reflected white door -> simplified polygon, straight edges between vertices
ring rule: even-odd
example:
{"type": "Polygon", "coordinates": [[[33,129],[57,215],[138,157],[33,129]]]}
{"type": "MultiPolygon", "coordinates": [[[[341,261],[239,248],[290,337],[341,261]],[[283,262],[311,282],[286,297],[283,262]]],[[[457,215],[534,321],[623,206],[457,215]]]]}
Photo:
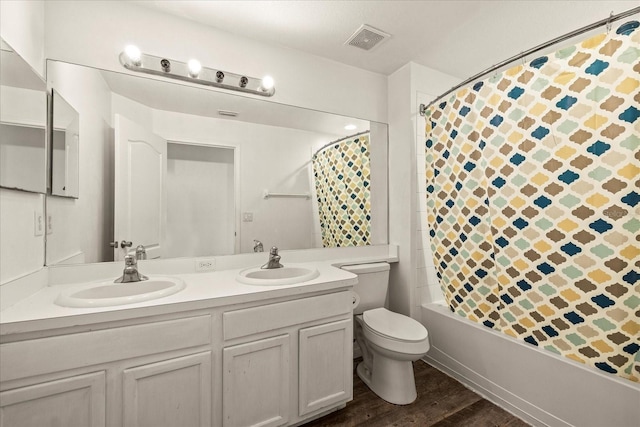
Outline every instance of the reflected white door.
{"type": "MultiPolygon", "coordinates": [[[[117,241],[131,241],[132,245],[126,252],[134,252],[137,245],[145,245],[148,259],[163,257],[166,225],[166,195],[167,141],[117,113],[115,119],[115,161],[114,236],[117,241]]],[[[115,260],[122,260],[125,254],[118,246],[115,250],[115,260]]]]}

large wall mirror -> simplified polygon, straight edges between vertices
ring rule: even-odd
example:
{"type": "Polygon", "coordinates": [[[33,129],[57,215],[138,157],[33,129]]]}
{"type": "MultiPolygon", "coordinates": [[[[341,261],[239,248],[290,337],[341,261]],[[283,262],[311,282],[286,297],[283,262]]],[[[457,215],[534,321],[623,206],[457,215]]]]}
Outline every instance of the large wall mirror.
{"type": "Polygon", "coordinates": [[[46,106],[46,84],[39,75],[8,45],[0,39],[0,187],[39,193],[46,193],[47,186],[46,161],[47,163],[46,134],[47,111],[46,106]]]}
{"type": "Polygon", "coordinates": [[[388,205],[387,170],[388,130],[385,124],[301,108],[152,77],[142,77],[49,60],[47,64],[47,82],[79,115],[78,132],[83,136],[80,151],[79,193],[77,199],[47,198],[47,209],[53,216],[53,232],[47,236],[47,264],[117,261],[140,245],[145,246],[148,258],[211,256],[251,252],[275,246],[285,250],[388,243],[387,218],[388,205]],[[325,236],[329,231],[325,224],[330,216],[339,232],[353,239],[348,242],[331,242],[325,236]],[[329,214],[321,199],[328,190],[341,214],[329,214]],[[320,173],[320,162],[336,176],[328,177],[320,173]],[[354,196],[356,186],[367,188],[366,194],[354,196]],[[364,172],[358,168],[365,168],[365,185],[357,184],[364,172]],[[336,151],[319,158],[327,150],[336,151]]]}

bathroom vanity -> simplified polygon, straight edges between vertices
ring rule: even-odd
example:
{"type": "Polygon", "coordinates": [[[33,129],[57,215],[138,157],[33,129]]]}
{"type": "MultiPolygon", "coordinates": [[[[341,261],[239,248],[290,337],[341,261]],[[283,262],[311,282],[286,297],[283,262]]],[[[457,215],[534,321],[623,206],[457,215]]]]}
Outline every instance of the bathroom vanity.
{"type": "Polygon", "coordinates": [[[357,280],[355,275],[333,267],[328,263],[316,263],[320,276],[302,283],[280,286],[247,285],[236,281],[240,269],[178,275],[187,285],[182,291],[160,299],[121,306],[86,308],[60,307],[53,302],[65,286],[48,286],[2,312],[0,355],[0,415],[3,426],[49,425],[72,426],[268,426],[293,425],[343,407],[352,397],[352,286],[357,280]]]}

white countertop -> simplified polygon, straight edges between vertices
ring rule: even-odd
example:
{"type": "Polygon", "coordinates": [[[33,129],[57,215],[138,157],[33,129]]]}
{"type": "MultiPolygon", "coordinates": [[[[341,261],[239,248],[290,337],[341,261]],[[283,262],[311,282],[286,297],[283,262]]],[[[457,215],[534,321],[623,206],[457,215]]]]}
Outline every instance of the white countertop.
{"type": "Polygon", "coordinates": [[[83,284],[47,286],[16,304],[0,312],[0,335],[6,335],[24,333],[150,316],[191,310],[195,310],[265,300],[275,298],[295,296],[350,287],[357,283],[356,275],[332,266],[330,262],[314,262],[305,264],[311,264],[318,269],[320,275],[316,278],[299,284],[275,286],[248,285],[237,282],[236,277],[242,269],[233,269],[203,273],[174,274],[185,282],[186,288],[176,294],[153,300],[131,304],[107,307],[77,308],[58,307],[54,302],[60,292],[72,286],[75,288],[88,287],[104,280],[83,284]]]}

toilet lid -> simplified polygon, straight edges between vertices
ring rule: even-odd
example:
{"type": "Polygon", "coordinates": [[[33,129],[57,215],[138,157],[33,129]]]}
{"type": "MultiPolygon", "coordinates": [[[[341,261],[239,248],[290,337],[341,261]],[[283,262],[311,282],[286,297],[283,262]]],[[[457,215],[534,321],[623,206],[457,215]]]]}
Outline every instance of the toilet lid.
{"type": "Polygon", "coordinates": [[[407,316],[392,312],[384,308],[377,308],[372,310],[368,310],[363,313],[363,319],[366,325],[375,332],[395,340],[399,340],[413,342],[422,341],[427,338],[427,331],[425,327],[415,320],[407,316]]]}

